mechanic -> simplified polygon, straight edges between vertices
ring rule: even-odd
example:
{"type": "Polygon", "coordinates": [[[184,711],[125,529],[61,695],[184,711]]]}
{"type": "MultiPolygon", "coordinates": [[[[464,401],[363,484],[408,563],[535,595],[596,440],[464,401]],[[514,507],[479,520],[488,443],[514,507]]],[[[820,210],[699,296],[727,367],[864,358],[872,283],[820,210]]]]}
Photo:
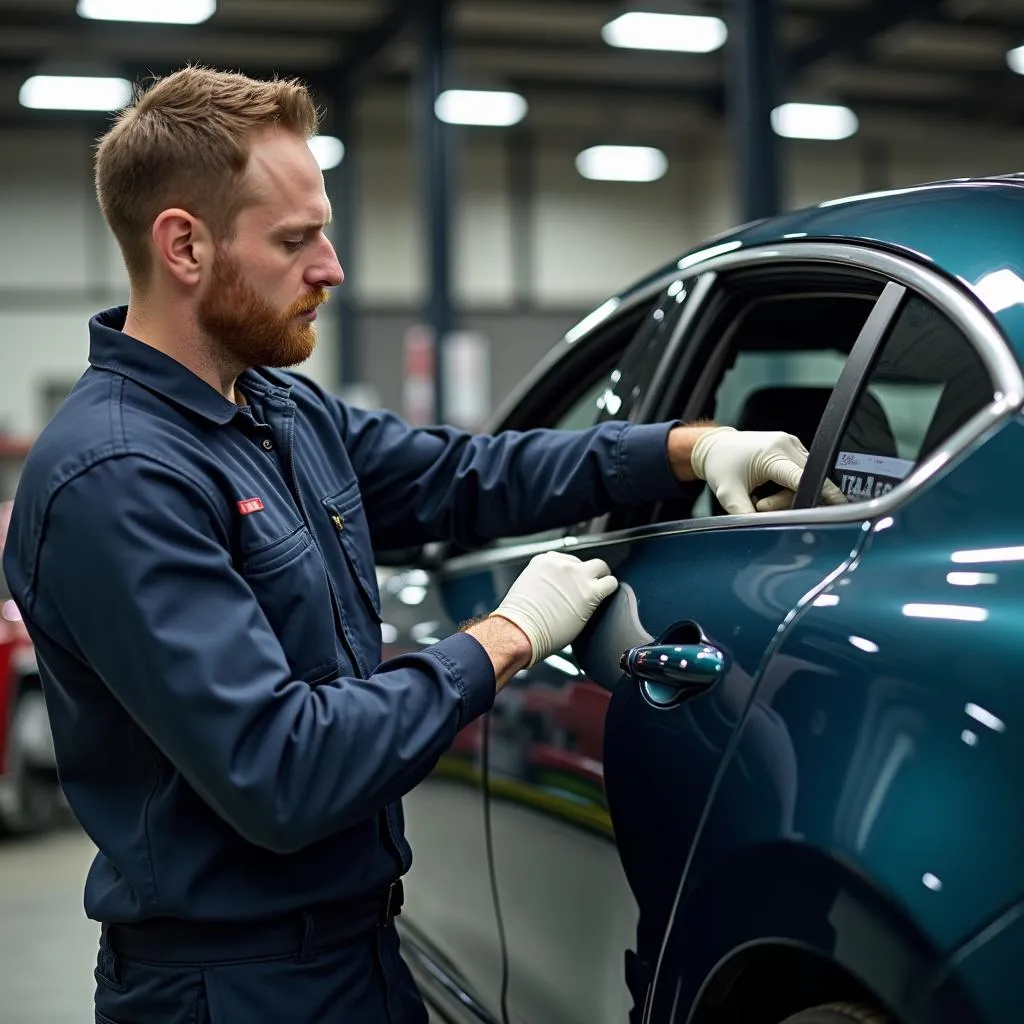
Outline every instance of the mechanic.
{"type": "Polygon", "coordinates": [[[794,491],[807,455],[792,436],[699,426],[604,424],[590,431],[471,436],[449,428],[412,429],[394,415],[351,408],[302,377],[279,370],[306,360],[315,345],[315,310],[344,276],[324,229],[332,213],[308,142],[318,117],[303,85],[189,68],[154,83],[126,109],[98,147],[96,177],[99,203],[123,253],[131,284],[129,305],[91,319],[89,367],[34,446],[21,479],[3,567],[37,651],[62,784],[71,808],[98,848],[85,885],[85,912],[102,925],[96,976],[96,1021],[235,1024],[423,1022],[427,1016],[392,927],[411,853],[404,837],[400,798],[428,774],[460,729],[488,710],[507,679],[570,642],[616,583],[606,564],[549,552],[531,562],[492,614],[429,648],[381,663],[379,603],[373,551],[447,539],[466,546],[579,521],[622,504],[668,499],[682,480],[705,479],[731,511],[752,511],[749,494],[768,479],[794,491]]]}

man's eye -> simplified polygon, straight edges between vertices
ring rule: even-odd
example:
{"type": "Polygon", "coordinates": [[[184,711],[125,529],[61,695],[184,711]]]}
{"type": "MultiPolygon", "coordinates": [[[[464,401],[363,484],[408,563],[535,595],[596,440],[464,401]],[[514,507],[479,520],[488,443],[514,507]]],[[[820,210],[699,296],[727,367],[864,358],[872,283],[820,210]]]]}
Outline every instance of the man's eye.
{"type": "Polygon", "coordinates": [[[290,252],[297,252],[304,246],[304,240],[301,239],[297,240],[286,240],[282,243],[285,249],[290,252]]]}

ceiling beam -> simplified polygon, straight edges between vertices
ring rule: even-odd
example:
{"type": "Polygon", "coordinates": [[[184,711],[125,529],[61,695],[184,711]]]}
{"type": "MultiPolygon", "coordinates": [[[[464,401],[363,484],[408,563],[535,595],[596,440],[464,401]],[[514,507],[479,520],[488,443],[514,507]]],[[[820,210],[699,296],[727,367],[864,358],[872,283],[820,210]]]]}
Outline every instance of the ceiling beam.
{"type": "Polygon", "coordinates": [[[939,0],[872,0],[866,7],[832,14],[824,24],[824,30],[814,38],[791,51],[787,60],[786,71],[791,78],[797,79],[821,60],[837,55],[856,57],[865,55],[876,38],[903,23],[915,19],[932,19],[939,14],[939,0]]]}
{"type": "Polygon", "coordinates": [[[377,60],[386,47],[399,37],[407,27],[416,6],[415,0],[393,0],[389,8],[374,27],[353,38],[348,48],[348,54],[336,71],[337,87],[350,90],[363,83],[374,72],[377,60]]]}

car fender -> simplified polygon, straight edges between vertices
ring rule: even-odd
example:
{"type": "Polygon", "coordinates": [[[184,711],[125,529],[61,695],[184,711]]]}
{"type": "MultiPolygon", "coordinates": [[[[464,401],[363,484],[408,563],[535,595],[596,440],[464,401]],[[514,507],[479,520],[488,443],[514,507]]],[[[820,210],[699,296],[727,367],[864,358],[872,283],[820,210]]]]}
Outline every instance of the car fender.
{"type": "Polygon", "coordinates": [[[784,948],[801,953],[809,964],[838,967],[902,1021],[950,1024],[974,1019],[961,993],[952,985],[942,1015],[920,1016],[921,996],[943,963],[943,955],[895,904],[869,886],[855,869],[812,847],[791,841],[755,845],[738,851],[692,887],[675,916],[675,926],[663,952],[653,1019],[697,1022],[722,995],[737,966],[754,954],[784,948]],[[674,1015],[663,1012],[674,1005],[674,1015]]]}

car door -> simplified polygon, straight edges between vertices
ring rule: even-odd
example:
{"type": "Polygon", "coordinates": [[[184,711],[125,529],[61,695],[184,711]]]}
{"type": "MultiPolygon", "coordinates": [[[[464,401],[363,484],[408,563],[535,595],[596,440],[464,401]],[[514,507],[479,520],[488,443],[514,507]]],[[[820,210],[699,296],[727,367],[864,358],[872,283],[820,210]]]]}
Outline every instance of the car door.
{"type": "MultiPolygon", "coordinates": [[[[840,570],[812,584],[780,582],[780,604],[790,606],[784,628],[772,642],[714,784],[714,793],[673,895],[672,926],[660,954],[661,967],[649,1020],[700,1021],[713,1003],[726,1019],[745,1019],[755,1006],[761,1020],[776,1022],[812,1004],[851,999],[885,1005],[904,1020],[948,953],[1019,896],[1024,833],[1017,825],[1024,765],[1018,745],[1006,741],[1021,719],[1014,667],[1021,652],[1018,623],[1023,584],[1017,509],[994,501],[1001,469],[1018,461],[1023,430],[1014,412],[1022,397],[1021,374],[994,326],[966,294],[940,278],[897,264],[881,301],[889,318],[876,349],[852,354],[812,446],[799,504],[808,507],[796,531],[860,530],[862,541],[840,570]],[[829,510],[813,508],[826,473],[842,487],[850,504],[829,510]]],[[[977,1019],[952,986],[928,1020],[961,1022],[977,1019]]]]}
{"type": "MultiPolygon", "coordinates": [[[[619,509],[565,546],[583,557],[604,557],[624,584],[576,644],[516,679],[502,696],[509,722],[499,735],[493,722],[489,777],[495,878],[508,949],[507,1011],[510,1022],[608,1022],[624,1020],[644,994],[685,856],[729,737],[739,720],[761,657],[793,602],[779,583],[795,571],[808,587],[841,564],[858,538],[855,526],[809,535],[805,529],[730,532],[720,516],[645,537],[638,520],[667,510],[619,509]],[[676,691],[622,684],[619,657],[625,649],[662,638],[676,643],[718,643],[725,665],[723,682],[706,697],[677,707],[676,691]],[[736,591],[753,595],[741,618],[736,617],[736,591]],[[632,742],[631,731],[643,729],[643,743],[632,742]]],[[[877,277],[796,267],[767,274],[757,268],[720,278],[702,273],[683,312],[669,331],[643,417],[650,419],[693,418],[711,411],[727,424],[747,405],[763,409],[763,401],[743,403],[745,393],[764,380],[809,392],[806,403],[789,398],[771,417],[812,438],[822,406],[883,286],[877,277]],[[679,400],[702,390],[704,408],[691,408],[679,400]]],[[[525,563],[528,551],[490,567],[490,589],[499,594],[525,563]]],[[[681,488],[679,505],[699,500],[696,488],[681,488]]]]}
{"type": "MultiPolygon", "coordinates": [[[[500,1020],[504,972],[504,946],[491,879],[490,826],[484,792],[487,756],[499,764],[514,754],[506,739],[518,728],[519,702],[513,685],[502,694],[491,713],[462,730],[433,773],[404,800],[406,828],[414,856],[401,923],[411,964],[427,995],[451,1020],[500,1020]]],[[[667,311],[680,307],[678,288],[670,291],[667,279],[605,304],[568,335],[498,414],[495,430],[546,427],[573,429],[591,426],[603,409],[622,417],[630,416],[644,387],[642,354],[660,348],[667,311]]],[[[496,606],[490,571],[452,570],[450,565],[483,563],[496,566],[525,564],[515,550],[560,543],[564,528],[526,538],[499,541],[480,553],[445,551],[432,563],[387,573],[382,585],[384,656],[389,657],[426,645],[456,630],[459,623],[496,606]]]]}

